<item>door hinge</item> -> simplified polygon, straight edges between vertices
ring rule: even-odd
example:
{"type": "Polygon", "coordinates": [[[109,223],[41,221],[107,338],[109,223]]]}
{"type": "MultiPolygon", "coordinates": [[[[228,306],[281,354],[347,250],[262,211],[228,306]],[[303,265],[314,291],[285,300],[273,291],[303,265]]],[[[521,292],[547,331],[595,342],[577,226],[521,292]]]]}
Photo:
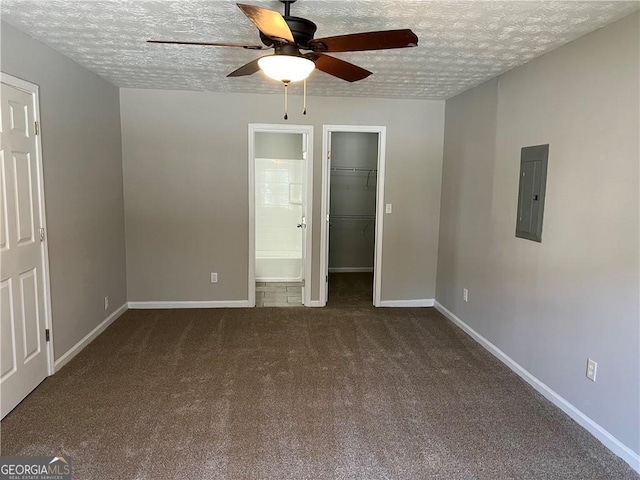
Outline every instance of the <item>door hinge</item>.
{"type": "Polygon", "coordinates": [[[39,123],[40,122],[36,121],[34,122],[35,126],[35,135],[39,135],[40,132],[39,123]]]}
{"type": "Polygon", "coordinates": [[[328,275],[326,275],[325,278],[325,282],[328,282],[328,275]]]}
{"type": "Polygon", "coordinates": [[[44,228],[40,228],[40,241],[43,242],[45,238],[45,230],[44,228]]]}
{"type": "Polygon", "coordinates": [[[331,151],[328,151],[327,154],[327,159],[331,159],[331,151]]]}
{"type": "Polygon", "coordinates": [[[302,279],[302,287],[305,287],[305,279],[302,279]]]}
{"type": "Polygon", "coordinates": [[[50,331],[51,330],[47,329],[45,331],[45,338],[48,343],[50,340],[50,331]]]}

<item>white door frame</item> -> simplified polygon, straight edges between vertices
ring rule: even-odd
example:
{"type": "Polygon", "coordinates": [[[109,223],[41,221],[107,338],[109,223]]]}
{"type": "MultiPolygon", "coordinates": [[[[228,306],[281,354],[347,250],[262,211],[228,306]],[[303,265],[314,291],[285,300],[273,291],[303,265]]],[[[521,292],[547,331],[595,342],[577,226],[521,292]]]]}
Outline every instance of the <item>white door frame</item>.
{"type": "Polygon", "coordinates": [[[306,195],[305,208],[303,214],[306,220],[304,267],[304,285],[303,305],[310,306],[311,302],[312,237],[313,165],[313,126],[308,125],[258,124],[250,124],[248,126],[248,153],[249,173],[248,177],[249,205],[249,255],[248,278],[248,302],[251,307],[255,307],[255,260],[256,256],[255,245],[255,134],[259,132],[270,133],[293,133],[306,135],[306,143],[303,147],[306,154],[306,195]]]}
{"type": "Polygon", "coordinates": [[[320,301],[322,305],[326,305],[328,292],[327,287],[329,251],[330,175],[331,160],[330,149],[330,135],[334,132],[347,132],[378,133],[378,155],[376,201],[376,221],[374,268],[373,306],[379,307],[381,294],[382,252],[385,177],[386,126],[327,125],[323,125],[322,166],[322,188],[320,256],[320,301]]]}
{"type": "MultiPolygon", "coordinates": [[[[43,241],[40,241],[43,278],[43,291],[45,296],[44,303],[44,314],[45,328],[49,330],[50,338],[46,345],[48,372],[49,376],[55,374],[53,341],[54,337],[51,315],[51,292],[49,266],[48,243],[48,237],[47,233],[44,188],[44,177],[42,156],[41,129],[36,136],[36,144],[37,180],[38,190],[37,195],[40,215],[38,220],[40,228],[43,228],[45,233],[43,241]]],[[[4,83],[12,87],[25,92],[32,96],[34,109],[34,119],[41,128],[39,104],[39,86],[32,83],[2,72],[0,72],[0,83],[4,83]]]]}

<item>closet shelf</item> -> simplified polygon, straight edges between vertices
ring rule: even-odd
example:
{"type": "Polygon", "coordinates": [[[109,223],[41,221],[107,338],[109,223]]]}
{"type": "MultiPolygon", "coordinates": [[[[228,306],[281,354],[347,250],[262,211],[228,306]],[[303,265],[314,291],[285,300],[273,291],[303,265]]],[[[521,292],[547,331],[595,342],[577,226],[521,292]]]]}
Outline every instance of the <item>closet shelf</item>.
{"type": "Polygon", "coordinates": [[[377,169],[362,168],[354,167],[331,167],[331,171],[342,172],[363,173],[377,173],[377,169]]]}
{"type": "Polygon", "coordinates": [[[372,175],[377,176],[377,169],[364,168],[356,167],[342,167],[334,166],[336,167],[331,167],[331,171],[334,172],[360,173],[367,173],[366,180],[365,189],[369,189],[370,180],[372,175]]]}

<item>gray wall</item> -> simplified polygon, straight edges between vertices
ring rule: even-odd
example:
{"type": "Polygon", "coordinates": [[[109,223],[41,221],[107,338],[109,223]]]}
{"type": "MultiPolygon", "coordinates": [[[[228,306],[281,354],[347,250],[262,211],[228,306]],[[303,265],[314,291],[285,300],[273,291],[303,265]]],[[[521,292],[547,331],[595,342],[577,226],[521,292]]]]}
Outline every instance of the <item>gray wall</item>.
{"type": "MultiPolygon", "coordinates": [[[[248,225],[248,123],[283,123],[281,94],[267,95],[121,89],[121,100],[127,241],[129,301],[222,301],[247,299],[248,225]],[[218,284],[208,283],[211,270],[219,273],[218,284]]],[[[322,124],[387,125],[387,158],[386,201],[394,203],[394,213],[385,217],[382,287],[382,300],[434,298],[444,118],[444,101],[404,101],[380,99],[309,97],[307,116],[291,113],[289,123],[314,125],[314,237],[312,299],[319,299],[320,212],[322,124]]],[[[291,112],[302,102],[300,97],[291,97],[291,112]]],[[[274,92],[282,92],[274,83],[274,92]]]]}
{"type": "Polygon", "coordinates": [[[2,21],[1,30],[1,71],[39,85],[40,97],[45,193],[51,281],[54,348],[56,360],[126,301],[123,188],[120,128],[119,91],[116,87],[63,56],[2,21]],[[103,310],[103,298],[110,296],[110,311],[103,310]]]}
{"type": "Polygon", "coordinates": [[[639,17],[636,13],[465,93],[447,101],[441,217],[436,300],[634,451],[640,453],[639,424],[640,385],[639,238],[639,17]],[[550,143],[544,226],[541,244],[515,237],[520,147],[550,143]],[[588,356],[599,362],[596,384],[584,377],[588,356]],[[462,302],[462,288],[469,288],[469,303],[462,302]]]}

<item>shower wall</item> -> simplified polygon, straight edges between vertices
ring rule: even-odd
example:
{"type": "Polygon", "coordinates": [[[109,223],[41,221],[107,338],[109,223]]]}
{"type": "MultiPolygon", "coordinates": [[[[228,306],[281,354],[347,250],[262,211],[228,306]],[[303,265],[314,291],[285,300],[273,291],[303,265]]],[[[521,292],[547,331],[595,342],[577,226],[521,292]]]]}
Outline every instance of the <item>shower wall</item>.
{"type": "Polygon", "coordinates": [[[303,211],[305,176],[304,162],[302,158],[302,135],[286,133],[256,133],[255,142],[255,211],[256,281],[302,281],[302,230],[296,226],[302,220],[303,211]]]}

